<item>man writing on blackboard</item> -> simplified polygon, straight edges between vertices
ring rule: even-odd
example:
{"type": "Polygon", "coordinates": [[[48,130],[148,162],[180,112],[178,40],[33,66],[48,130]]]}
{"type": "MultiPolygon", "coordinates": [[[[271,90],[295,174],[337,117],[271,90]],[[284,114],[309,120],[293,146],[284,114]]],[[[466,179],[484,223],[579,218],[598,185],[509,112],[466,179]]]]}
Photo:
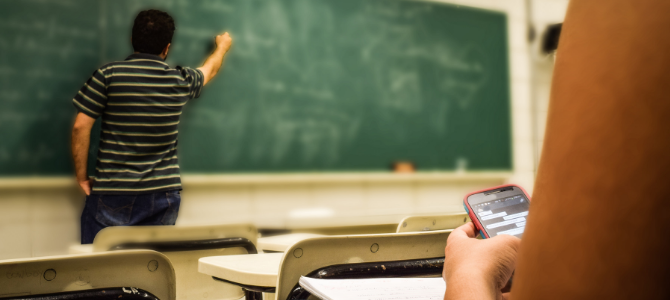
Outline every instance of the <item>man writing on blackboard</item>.
{"type": "Polygon", "coordinates": [[[174,225],[180,204],[181,181],[177,155],[177,136],[179,119],[183,105],[191,99],[199,97],[201,90],[217,73],[232,42],[228,32],[215,37],[216,48],[201,67],[196,69],[185,67],[170,68],[164,61],[169,51],[175,27],[173,19],[166,13],[156,10],[148,10],[138,13],[132,29],[132,44],[135,52],[122,61],[108,64],[95,71],[74,98],[73,103],[78,111],[72,131],[72,150],[77,180],[81,188],[87,196],[81,219],[81,244],[91,244],[97,232],[108,226],[129,225],[174,225]],[[94,180],[87,177],[87,162],[91,128],[98,117],[102,117],[102,128],[94,180]]]}

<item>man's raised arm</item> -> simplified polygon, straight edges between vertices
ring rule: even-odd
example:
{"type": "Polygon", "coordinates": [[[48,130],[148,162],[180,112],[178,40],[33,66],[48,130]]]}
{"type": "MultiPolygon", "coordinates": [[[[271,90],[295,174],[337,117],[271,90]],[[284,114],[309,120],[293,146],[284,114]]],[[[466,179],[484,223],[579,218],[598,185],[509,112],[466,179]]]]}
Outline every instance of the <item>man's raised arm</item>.
{"type": "Polygon", "coordinates": [[[214,51],[206,60],[202,67],[198,68],[203,73],[204,77],[203,85],[205,85],[217,74],[221,67],[223,62],[223,58],[230,48],[232,44],[232,39],[227,32],[223,34],[216,36],[215,39],[216,47],[214,51]]]}

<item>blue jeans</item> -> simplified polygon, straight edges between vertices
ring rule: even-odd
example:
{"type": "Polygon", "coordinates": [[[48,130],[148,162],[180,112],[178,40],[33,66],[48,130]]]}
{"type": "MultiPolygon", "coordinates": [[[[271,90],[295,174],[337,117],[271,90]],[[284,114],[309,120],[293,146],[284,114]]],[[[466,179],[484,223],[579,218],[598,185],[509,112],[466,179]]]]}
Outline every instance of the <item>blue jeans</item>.
{"type": "Polygon", "coordinates": [[[113,226],[154,225],[174,225],[176,221],[181,200],[179,191],[178,190],[148,194],[128,195],[101,195],[93,194],[86,197],[86,201],[81,218],[81,244],[91,244],[99,231],[106,227],[113,226]]]}

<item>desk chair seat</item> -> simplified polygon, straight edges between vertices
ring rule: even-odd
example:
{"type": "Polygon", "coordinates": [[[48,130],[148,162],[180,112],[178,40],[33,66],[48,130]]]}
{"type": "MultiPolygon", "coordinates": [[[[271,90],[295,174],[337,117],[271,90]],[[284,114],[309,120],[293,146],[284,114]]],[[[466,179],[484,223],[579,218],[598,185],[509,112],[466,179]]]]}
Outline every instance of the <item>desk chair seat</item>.
{"type": "Polygon", "coordinates": [[[237,285],[245,287],[247,300],[260,299],[260,292],[271,293],[273,289],[271,278],[277,278],[274,285],[275,299],[287,299],[301,292],[296,290],[300,276],[327,276],[325,278],[365,278],[386,276],[390,277],[415,276],[439,276],[441,273],[447,238],[451,230],[440,231],[361,235],[315,237],[297,242],[284,253],[270,253],[258,255],[201,258],[199,264],[200,272],[237,285]],[[401,267],[412,272],[397,272],[401,267]]]}
{"type": "Polygon", "coordinates": [[[166,256],[158,252],[147,250],[132,250],[101,253],[20,259],[0,261],[0,293],[0,299],[105,299],[112,295],[118,300],[120,295],[125,299],[141,297],[145,299],[176,300],[174,268],[166,256]]]}
{"type": "MultiPolygon", "coordinates": [[[[444,257],[439,258],[425,259],[418,259],[399,261],[389,261],[369,263],[346,264],[330,266],[318,269],[304,276],[306,277],[324,279],[354,279],[377,278],[398,278],[421,277],[438,277],[442,274],[444,263],[444,257]]],[[[311,294],[297,283],[287,298],[289,300],[301,300],[308,299],[311,294]]]]}
{"type": "MultiPolygon", "coordinates": [[[[308,275],[322,268],[331,266],[370,263],[402,261],[443,259],[446,242],[451,230],[423,232],[361,235],[324,237],[308,239],[293,245],[286,253],[280,267],[276,293],[276,299],[289,299],[290,295],[297,286],[300,276],[308,275]]],[[[362,275],[356,278],[364,278],[367,268],[361,270],[362,275]]],[[[384,271],[385,265],[379,267],[384,271]]]]}

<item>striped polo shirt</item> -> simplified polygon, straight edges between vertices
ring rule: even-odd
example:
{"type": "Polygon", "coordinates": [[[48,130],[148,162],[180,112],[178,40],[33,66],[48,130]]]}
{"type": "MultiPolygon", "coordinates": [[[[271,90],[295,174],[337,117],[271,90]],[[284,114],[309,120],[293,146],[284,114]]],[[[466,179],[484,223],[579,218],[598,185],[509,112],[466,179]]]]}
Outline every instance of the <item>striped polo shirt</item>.
{"type": "Polygon", "coordinates": [[[102,122],[99,149],[97,155],[95,178],[92,189],[92,194],[139,194],[181,189],[180,173],[177,156],[177,146],[178,126],[183,105],[190,99],[199,97],[203,84],[203,75],[200,70],[184,67],[170,68],[159,56],[135,53],[129,56],[125,61],[110,63],[95,71],[91,77],[73,99],[74,106],[81,112],[93,118],[101,117],[102,122]]]}

